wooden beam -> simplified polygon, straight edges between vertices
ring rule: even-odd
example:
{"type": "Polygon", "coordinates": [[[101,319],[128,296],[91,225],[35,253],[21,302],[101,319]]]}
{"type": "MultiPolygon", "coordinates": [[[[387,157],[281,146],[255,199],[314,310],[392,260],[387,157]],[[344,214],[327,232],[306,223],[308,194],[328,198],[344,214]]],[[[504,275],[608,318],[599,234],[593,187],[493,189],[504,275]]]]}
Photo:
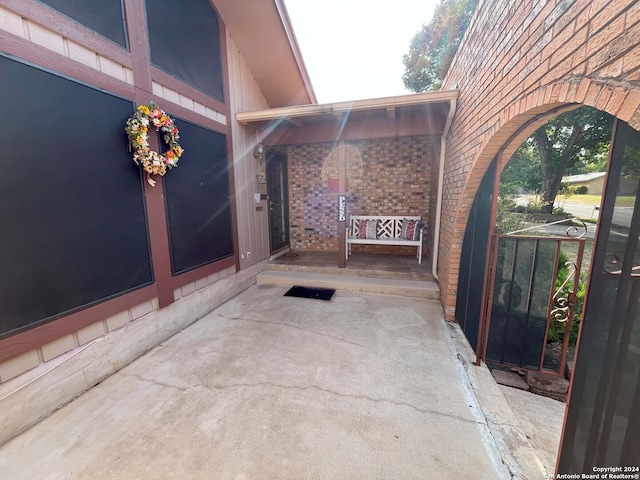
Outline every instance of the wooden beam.
{"type": "Polygon", "coordinates": [[[301,127],[305,125],[305,123],[302,118],[297,118],[285,117],[284,120],[290,124],[295,126],[297,127],[301,127]]]}
{"type": "Polygon", "coordinates": [[[363,140],[377,138],[399,137],[429,135],[438,135],[442,133],[446,118],[440,115],[411,115],[409,116],[398,116],[394,119],[389,119],[385,117],[361,119],[355,120],[351,118],[343,125],[334,120],[305,125],[300,127],[285,126],[281,125],[271,130],[263,142],[268,145],[281,145],[332,142],[338,139],[343,140],[363,140]]]}

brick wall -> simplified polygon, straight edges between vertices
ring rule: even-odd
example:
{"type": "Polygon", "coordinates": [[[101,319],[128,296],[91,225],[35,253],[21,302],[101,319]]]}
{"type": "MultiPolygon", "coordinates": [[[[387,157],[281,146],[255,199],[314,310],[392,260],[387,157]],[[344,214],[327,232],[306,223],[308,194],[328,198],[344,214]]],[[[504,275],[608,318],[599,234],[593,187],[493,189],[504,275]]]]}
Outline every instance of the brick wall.
{"type": "MultiPolygon", "coordinates": [[[[437,171],[432,168],[434,153],[440,137],[404,137],[346,142],[348,195],[348,214],[369,215],[420,215],[428,222],[431,210],[431,187],[436,180],[437,171]]],[[[337,193],[338,161],[334,143],[322,143],[288,147],[291,244],[292,249],[337,251],[337,193]]],[[[362,251],[389,253],[415,254],[415,248],[392,246],[362,246],[353,246],[353,252],[362,251]]]]}
{"type": "Polygon", "coordinates": [[[336,216],[337,194],[330,192],[327,184],[322,184],[323,167],[332,150],[333,144],[329,143],[320,143],[294,146],[288,147],[288,168],[290,219],[290,244],[292,249],[328,251],[337,251],[337,231],[336,216]]]}
{"type": "Polygon", "coordinates": [[[458,108],[447,143],[441,239],[445,239],[439,252],[439,273],[442,302],[448,319],[453,319],[461,248],[469,210],[481,179],[489,164],[496,155],[501,155],[503,165],[520,143],[540,125],[570,104],[585,104],[604,110],[640,130],[640,2],[625,0],[567,0],[512,2],[501,0],[482,1],[444,83],[443,89],[459,88],[458,108]]]}

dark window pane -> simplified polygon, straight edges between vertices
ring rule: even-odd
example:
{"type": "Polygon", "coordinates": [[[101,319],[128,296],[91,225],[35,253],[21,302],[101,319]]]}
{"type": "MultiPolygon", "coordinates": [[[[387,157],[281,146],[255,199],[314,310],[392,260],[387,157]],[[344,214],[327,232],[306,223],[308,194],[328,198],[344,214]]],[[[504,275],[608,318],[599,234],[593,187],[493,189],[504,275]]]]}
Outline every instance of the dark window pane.
{"type": "Polygon", "coordinates": [[[233,246],[229,178],[226,149],[226,136],[184,121],[177,120],[176,124],[180,130],[180,143],[184,150],[184,154],[180,160],[179,167],[172,169],[164,178],[169,225],[173,273],[177,274],[233,255],[233,246]]]}
{"type": "Polygon", "coordinates": [[[44,3],[111,40],[127,49],[126,33],[122,2],[118,0],[40,0],[44,3]]]}
{"type": "Polygon", "coordinates": [[[224,101],[223,88],[221,54],[218,17],[208,0],[147,0],[146,5],[152,63],[220,101],[224,101]]]}
{"type": "Polygon", "coordinates": [[[2,228],[0,239],[0,334],[14,331],[152,282],[152,278],[143,194],[139,170],[132,162],[124,132],[124,123],[134,109],[131,102],[7,58],[0,55],[0,89],[3,93],[0,145],[0,224],[2,228]]]}

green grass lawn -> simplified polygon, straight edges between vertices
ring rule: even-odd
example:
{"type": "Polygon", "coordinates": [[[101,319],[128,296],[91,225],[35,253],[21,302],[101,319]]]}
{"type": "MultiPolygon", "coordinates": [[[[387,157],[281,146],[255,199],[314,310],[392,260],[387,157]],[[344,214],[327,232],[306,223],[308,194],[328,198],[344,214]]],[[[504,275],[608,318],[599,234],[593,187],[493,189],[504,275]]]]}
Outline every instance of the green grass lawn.
{"type": "MultiPolygon", "coordinates": [[[[601,195],[596,195],[587,194],[583,195],[573,195],[567,198],[560,195],[557,196],[556,200],[557,204],[562,205],[566,202],[570,203],[593,206],[594,205],[600,205],[601,201],[601,195]]],[[[635,196],[618,196],[616,202],[616,206],[621,207],[634,207],[635,196]]],[[[536,197],[531,195],[530,201],[535,201],[536,197]]]]}
{"type": "MultiPolygon", "coordinates": [[[[601,200],[601,195],[590,195],[576,195],[570,196],[567,200],[568,203],[571,203],[587,205],[599,205],[601,200]]],[[[616,200],[616,207],[633,207],[635,202],[635,196],[618,196],[616,200]]],[[[558,199],[560,200],[560,196],[558,199]]]]}
{"type": "Polygon", "coordinates": [[[587,194],[583,195],[573,195],[567,198],[560,195],[557,196],[556,200],[561,206],[565,199],[567,203],[572,203],[591,206],[596,205],[600,205],[601,199],[601,195],[594,195],[587,194]]]}

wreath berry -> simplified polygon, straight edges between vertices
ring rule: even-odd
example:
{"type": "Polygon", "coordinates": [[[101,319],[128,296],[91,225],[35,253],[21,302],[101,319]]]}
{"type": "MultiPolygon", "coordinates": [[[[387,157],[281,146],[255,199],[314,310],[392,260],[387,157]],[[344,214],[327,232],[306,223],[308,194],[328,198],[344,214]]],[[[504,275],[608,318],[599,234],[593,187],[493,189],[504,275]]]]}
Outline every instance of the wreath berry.
{"type": "Polygon", "coordinates": [[[128,136],[130,145],[133,149],[133,159],[136,164],[141,166],[147,174],[147,181],[154,187],[156,182],[150,178],[150,174],[163,176],[167,170],[177,166],[179,158],[183,155],[183,150],[179,143],[179,132],[172,118],[159,108],[155,103],[151,102],[147,105],[139,105],[134,114],[127,120],[125,130],[128,136]],[[150,127],[155,127],[156,131],[161,131],[164,135],[164,140],[169,149],[165,152],[159,153],[150,149],[148,132],[150,127]]]}

